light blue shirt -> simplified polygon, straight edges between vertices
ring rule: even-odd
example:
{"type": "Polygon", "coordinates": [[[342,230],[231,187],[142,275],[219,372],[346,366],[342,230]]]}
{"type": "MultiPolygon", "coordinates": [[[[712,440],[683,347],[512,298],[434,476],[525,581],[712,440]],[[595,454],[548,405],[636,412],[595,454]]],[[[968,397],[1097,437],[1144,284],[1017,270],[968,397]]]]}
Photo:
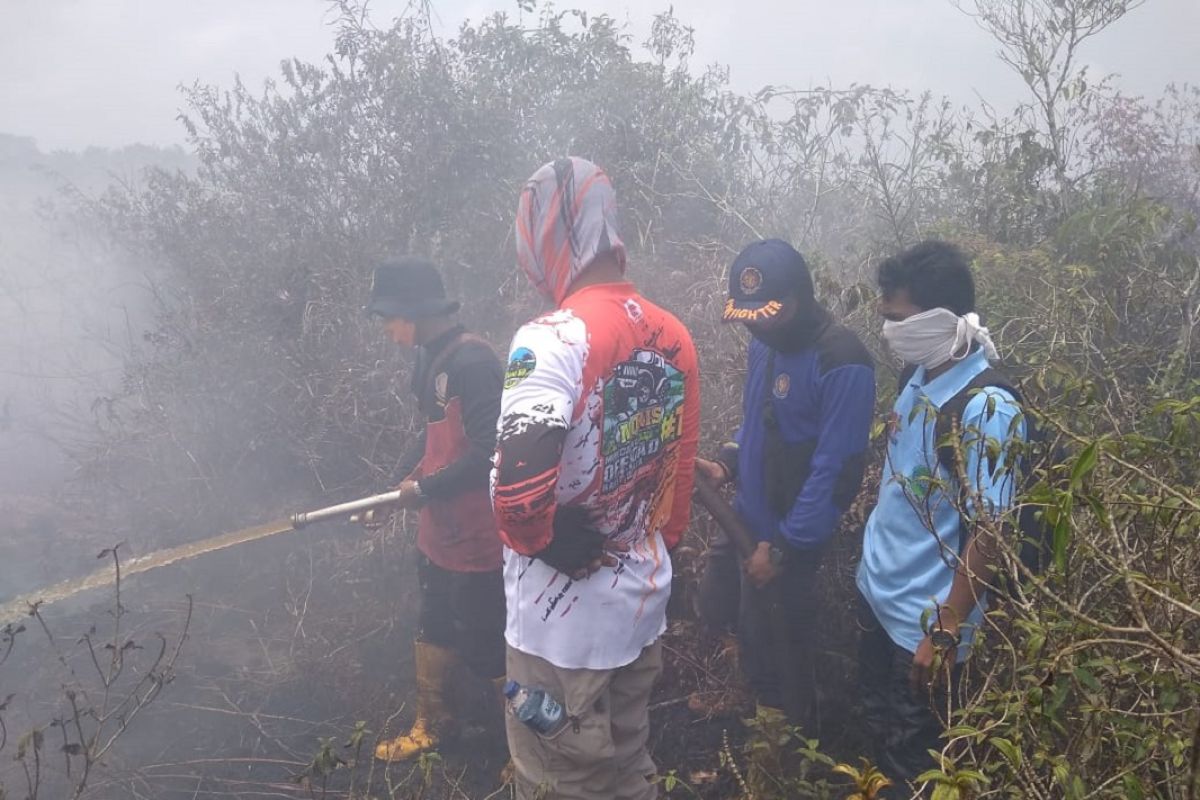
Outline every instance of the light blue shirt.
{"type": "MultiPolygon", "coordinates": [[[[899,646],[914,653],[925,635],[921,617],[948,598],[961,546],[958,481],[938,462],[935,432],[937,411],[989,365],[983,350],[977,350],[926,384],[924,367],[918,368],[898,397],[887,425],[888,443],[878,502],[865,527],[863,553],[857,575],[857,587],[890,637],[899,646]]],[[[966,405],[961,422],[967,479],[973,484],[967,496],[982,498],[996,515],[1010,508],[1014,498],[1014,473],[1003,466],[1009,438],[1025,439],[1025,422],[1012,394],[991,386],[972,397],[966,405]],[[1000,459],[988,459],[989,448],[994,455],[999,447],[1000,459]]],[[[983,597],[962,628],[963,642],[958,658],[965,658],[974,632],[983,618],[983,597]]]]}

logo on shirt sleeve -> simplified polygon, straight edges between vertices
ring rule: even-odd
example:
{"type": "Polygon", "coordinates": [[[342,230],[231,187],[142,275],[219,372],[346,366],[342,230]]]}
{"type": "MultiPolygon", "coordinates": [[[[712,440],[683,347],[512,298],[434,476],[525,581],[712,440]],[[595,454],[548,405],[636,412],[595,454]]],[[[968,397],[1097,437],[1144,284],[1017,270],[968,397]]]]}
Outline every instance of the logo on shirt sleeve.
{"type": "Polygon", "coordinates": [[[503,389],[509,390],[515,387],[531,374],[535,370],[537,362],[535,354],[529,348],[521,347],[512,352],[506,369],[503,389]]]}

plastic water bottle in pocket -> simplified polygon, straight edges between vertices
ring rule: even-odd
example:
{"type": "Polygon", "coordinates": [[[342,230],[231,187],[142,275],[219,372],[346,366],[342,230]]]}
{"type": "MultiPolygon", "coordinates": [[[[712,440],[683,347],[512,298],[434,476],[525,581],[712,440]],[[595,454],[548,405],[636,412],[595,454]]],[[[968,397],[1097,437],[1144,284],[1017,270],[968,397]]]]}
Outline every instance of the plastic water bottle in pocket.
{"type": "Polygon", "coordinates": [[[556,699],[543,689],[521,686],[518,682],[509,680],[504,687],[504,694],[508,701],[508,709],[519,721],[541,736],[549,737],[558,733],[568,723],[568,716],[564,708],[556,699]]]}

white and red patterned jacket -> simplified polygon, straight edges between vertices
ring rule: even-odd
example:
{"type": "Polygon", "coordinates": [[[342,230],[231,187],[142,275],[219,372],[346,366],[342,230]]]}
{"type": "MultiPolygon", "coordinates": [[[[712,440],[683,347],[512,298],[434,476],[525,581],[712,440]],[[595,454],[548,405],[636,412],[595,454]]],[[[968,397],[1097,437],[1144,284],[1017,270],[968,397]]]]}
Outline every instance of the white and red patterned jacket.
{"type": "Polygon", "coordinates": [[[630,283],[592,285],[568,296],[557,311],[523,325],[509,350],[493,479],[493,505],[505,548],[508,644],[564,668],[611,669],[629,664],[664,631],[672,573],[669,551],[678,542],[689,523],[700,408],[697,356],[688,331],[674,316],[641,297],[630,283]],[[552,541],[554,512],[559,504],[583,507],[591,528],[628,547],[615,567],[607,567],[578,581],[531,557],[552,541]]]}

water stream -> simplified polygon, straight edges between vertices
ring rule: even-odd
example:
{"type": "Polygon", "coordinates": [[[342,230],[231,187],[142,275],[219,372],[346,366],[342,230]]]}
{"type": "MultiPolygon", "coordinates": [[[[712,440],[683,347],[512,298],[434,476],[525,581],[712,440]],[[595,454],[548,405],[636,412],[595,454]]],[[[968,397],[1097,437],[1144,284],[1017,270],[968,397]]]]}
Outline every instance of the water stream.
{"type": "MultiPolygon", "coordinates": [[[[276,521],[223,534],[199,541],[163,549],[121,563],[122,579],[210,553],[294,530],[292,523],[286,519],[276,521]]],[[[22,595],[0,605],[0,626],[19,621],[28,615],[30,605],[39,601],[44,605],[64,600],[86,591],[105,587],[115,583],[116,572],[110,560],[105,566],[84,577],[66,581],[22,595]]]]}

